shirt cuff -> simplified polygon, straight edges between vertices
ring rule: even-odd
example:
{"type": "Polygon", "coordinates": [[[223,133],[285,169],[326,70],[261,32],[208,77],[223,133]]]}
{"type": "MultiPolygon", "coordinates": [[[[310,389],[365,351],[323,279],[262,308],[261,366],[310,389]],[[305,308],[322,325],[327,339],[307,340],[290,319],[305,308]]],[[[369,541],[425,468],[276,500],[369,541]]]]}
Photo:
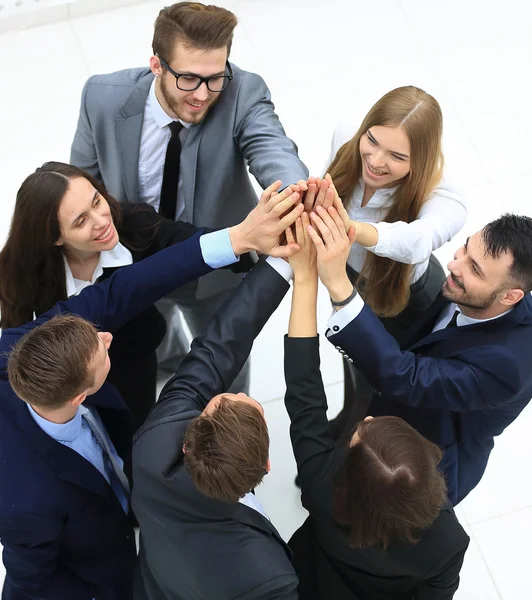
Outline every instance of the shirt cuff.
{"type": "Polygon", "coordinates": [[[349,304],[334,313],[329,320],[326,336],[329,337],[338,333],[356,318],[360,313],[364,307],[365,303],[358,293],[349,304]]]}
{"type": "Polygon", "coordinates": [[[289,263],[283,259],[278,257],[273,257],[269,256],[265,261],[284,278],[289,283],[293,277],[293,271],[289,263]]]}
{"type": "Polygon", "coordinates": [[[239,261],[239,258],[235,256],[230,239],[229,232],[229,228],[202,235],[200,238],[200,245],[203,258],[207,265],[214,269],[221,268],[239,261]]]}

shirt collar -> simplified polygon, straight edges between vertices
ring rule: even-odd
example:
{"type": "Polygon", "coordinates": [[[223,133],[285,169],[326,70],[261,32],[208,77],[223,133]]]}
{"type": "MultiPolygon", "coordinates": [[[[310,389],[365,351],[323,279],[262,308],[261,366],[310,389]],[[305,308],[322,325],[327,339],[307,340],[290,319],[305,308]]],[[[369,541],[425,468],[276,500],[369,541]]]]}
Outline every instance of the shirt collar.
{"type": "MultiPolygon", "coordinates": [[[[376,189],[373,195],[366,206],[371,205],[384,206],[391,202],[393,196],[401,185],[399,184],[390,188],[384,188],[376,189]]],[[[363,192],[364,194],[365,184],[363,178],[359,178],[359,186],[360,202],[362,202],[363,192]]]]}
{"type": "Polygon", "coordinates": [[[502,317],[506,315],[512,311],[514,307],[512,307],[506,311],[496,316],[484,319],[477,319],[464,315],[455,303],[453,306],[453,312],[458,309],[459,313],[456,320],[456,326],[464,326],[482,323],[497,319],[502,317]]]}
{"type": "Polygon", "coordinates": [[[52,422],[42,417],[28,404],[27,405],[30,413],[34,420],[45,433],[54,439],[59,442],[74,442],[80,434],[81,430],[82,407],[80,406],[72,419],[66,423],[61,424],[52,422]]]}
{"type": "Polygon", "coordinates": [[[67,298],[79,294],[83,289],[89,285],[94,284],[103,273],[103,268],[109,268],[125,266],[133,263],[132,253],[119,242],[113,249],[105,251],[101,251],[98,263],[94,271],[91,281],[83,281],[74,278],[66,257],[63,252],[63,259],[65,267],[65,275],[67,298]]]}
{"type": "MultiPolygon", "coordinates": [[[[161,106],[156,96],[155,87],[157,78],[154,78],[151,84],[147,100],[147,105],[150,112],[158,127],[162,128],[168,125],[175,120],[167,114],[161,106]]],[[[187,123],[181,120],[177,120],[186,128],[190,128],[192,124],[191,123],[187,123]]]]}

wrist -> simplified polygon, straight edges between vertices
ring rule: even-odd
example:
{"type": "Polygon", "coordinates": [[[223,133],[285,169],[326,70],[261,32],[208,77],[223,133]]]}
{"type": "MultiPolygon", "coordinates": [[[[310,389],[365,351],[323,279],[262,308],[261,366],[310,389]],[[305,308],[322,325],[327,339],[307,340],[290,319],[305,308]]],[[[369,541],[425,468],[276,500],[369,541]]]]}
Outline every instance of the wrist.
{"type": "Polygon", "coordinates": [[[293,278],[294,284],[297,284],[302,287],[317,287],[318,283],[317,271],[311,271],[307,270],[300,272],[294,270],[294,274],[293,278]]]}
{"type": "Polygon", "coordinates": [[[350,296],[353,292],[354,286],[350,281],[346,275],[344,280],[336,281],[333,284],[327,285],[328,292],[330,297],[333,302],[341,302],[350,296]]]}
{"type": "Polygon", "coordinates": [[[243,254],[252,250],[257,250],[249,242],[245,227],[243,222],[235,226],[229,228],[229,236],[233,251],[235,256],[239,256],[243,254]]]}

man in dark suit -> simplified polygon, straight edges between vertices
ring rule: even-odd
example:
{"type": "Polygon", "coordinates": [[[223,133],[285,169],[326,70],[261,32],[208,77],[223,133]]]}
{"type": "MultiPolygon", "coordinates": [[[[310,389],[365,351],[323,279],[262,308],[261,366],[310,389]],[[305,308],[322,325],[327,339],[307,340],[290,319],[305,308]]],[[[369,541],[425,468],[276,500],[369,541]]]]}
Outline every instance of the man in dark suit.
{"type": "Polygon", "coordinates": [[[131,600],[135,552],[134,534],[128,519],[129,485],[122,468],[131,448],[131,424],[127,408],[114,387],[105,383],[109,365],[108,350],[113,332],[171,290],[219,267],[235,262],[240,254],[254,249],[268,254],[287,255],[287,250],[279,246],[279,234],[303,211],[300,205],[280,219],[300,197],[289,189],[268,199],[265,195],[243,223],[230,229],[192,237],[131,266],[122,268],[101,284],[87,287],[80,294],[60,303],[32,323],[4,331],[0,343],[0,529],[6,575],[2,598],[6,600],[131,600]],[[12,350],[9,362],[5,355],[12,350]]]}
{"type": "Polygon", "coordinates": [[[290,562],[290,552],[252,492],[269,469],[268,451],[269,441],[263,410],[257,402],[244,394],[225,393],[248,356],[254,340],[290,287],[282,274],[289,268],[283,260],[279,266],[269,259],[256,265],[233,295],[215,315],[204,337],[194,340],[190,352],[161,393],[160,399],[135,437],[133,451],[134,485],[132,501],[141,529],[139,564],[135,584],[135,600],[233,600],[297,600],[297,578],[290,562]]]}
{"type": "Polygon", "coordinates": [[[426,437],[445,450],[441,467],[445,475],[451,500],[456,505],[477,485],[483,475],[495,439],[520,413],[532,397],[532,261],[532,218],[507,214],[485,226],[482,230],[469,237],[448,265],[450,273],[443,284],[441,294],[418,322],[412,328],[410,340],[401,347],[387,332],[371,310],[356,293],[343,268],[348,251],[338,240],[338,227],[330,214],[337,216],[335,208],[320,209],[311,217],[323,240],[312,232],[318,251],[321,279],[328,289],[337,311],[329,322],[327,337],[347,360],[353,362],[375,388],[375,394],[368,411],[371,416],[392,415],[401,417],[426,437]]]}
{"type": "MultiPolygon", "coordinates": [[[[307,179],[308,171],[298,157],[296,145],[287,137],[274,109],[269,90],[260,75],[244,71],[228,61],[237,17],[228,10],[195,2],[179,2],[161,10],[156,20],[149,68],[133,68],[114,73],[91,76],[83,88],[79,120],[72,145],[70,162],[103,181],[108,191],[121,202],[147,202],[167,217],[213,228],[231,226],[243,220],[257,202],[247,167],[263,189],[279,178],[286,185],[307,179]]],[[[169,322],[176,304],[184,315],[193,337],[203,334],[210,318],[241,280],[242,276],[231,272],[217,272],[177,291],[159,307],[169,322]]],[[[162,343],[169,349],[173,373],[177,364],[176,337],[162,343]]],[[[247,366],[234,386],[239,390],[247,389],[250,383],[247,366]]],[[[187,344],[179,351],[180,357],[189,349],[187,344]]]]}

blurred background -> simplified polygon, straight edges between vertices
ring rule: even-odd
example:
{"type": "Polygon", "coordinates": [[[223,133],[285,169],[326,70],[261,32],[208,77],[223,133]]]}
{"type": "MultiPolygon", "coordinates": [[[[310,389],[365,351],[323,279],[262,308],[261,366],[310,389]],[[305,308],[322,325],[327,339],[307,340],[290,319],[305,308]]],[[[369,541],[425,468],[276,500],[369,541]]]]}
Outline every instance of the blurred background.
{"type": "MultiPolygon", "coordinates": [[[[276,108],[287,133],[299,145],[300,155],[313,175],[322,175],[329,159],[331,135],[338,120],[360,122],[376,99],[397,86],[415,85],[428,91],[440,102],[444,116],[444,147],[448,177],[469,202],[469,218],[460,235],[436,253],[444,266],[468,235],[505,211],[531,215],[532,137],[530,102],[532,62],[532,7],[526,0],[446,0],[382,0],[373,3],[360,0],[212,0],[234,12],[239,19],[230,60],[242,68],[259,73],[269,85],[276,108]]],[[[47,160],[68,161],[83,83],[91,75],[149,64],[153,22],[164,3],[123,0],[0,0],[0,190],[0,244],[6,237],[17,191],[24,178],[47,160]]],[[[529,406],[497,440],[483,481],[456,510],[471,539],[457,600],[526,600],[532,598],[528,553],[529,540],[532,536],[532,479],[530,475],[532,410],[529,406]]],[[[282,338],[287,329],[290,297],[286,298],[257,340],[252,355],[251,395],[264,404],[270,429],[272,470],[257,492],[281,534],[287,539],[306,517],[293,482],[295,472],[283,399],[282,338]]],[[[341,358],[331,345],[322,339],[322,370],[327,389],[331,416],[339,410],[343,390],[341,358]]],[[[323,335],[330,310],[327,297],[321,289],[319,317],[323,335]]]]}

